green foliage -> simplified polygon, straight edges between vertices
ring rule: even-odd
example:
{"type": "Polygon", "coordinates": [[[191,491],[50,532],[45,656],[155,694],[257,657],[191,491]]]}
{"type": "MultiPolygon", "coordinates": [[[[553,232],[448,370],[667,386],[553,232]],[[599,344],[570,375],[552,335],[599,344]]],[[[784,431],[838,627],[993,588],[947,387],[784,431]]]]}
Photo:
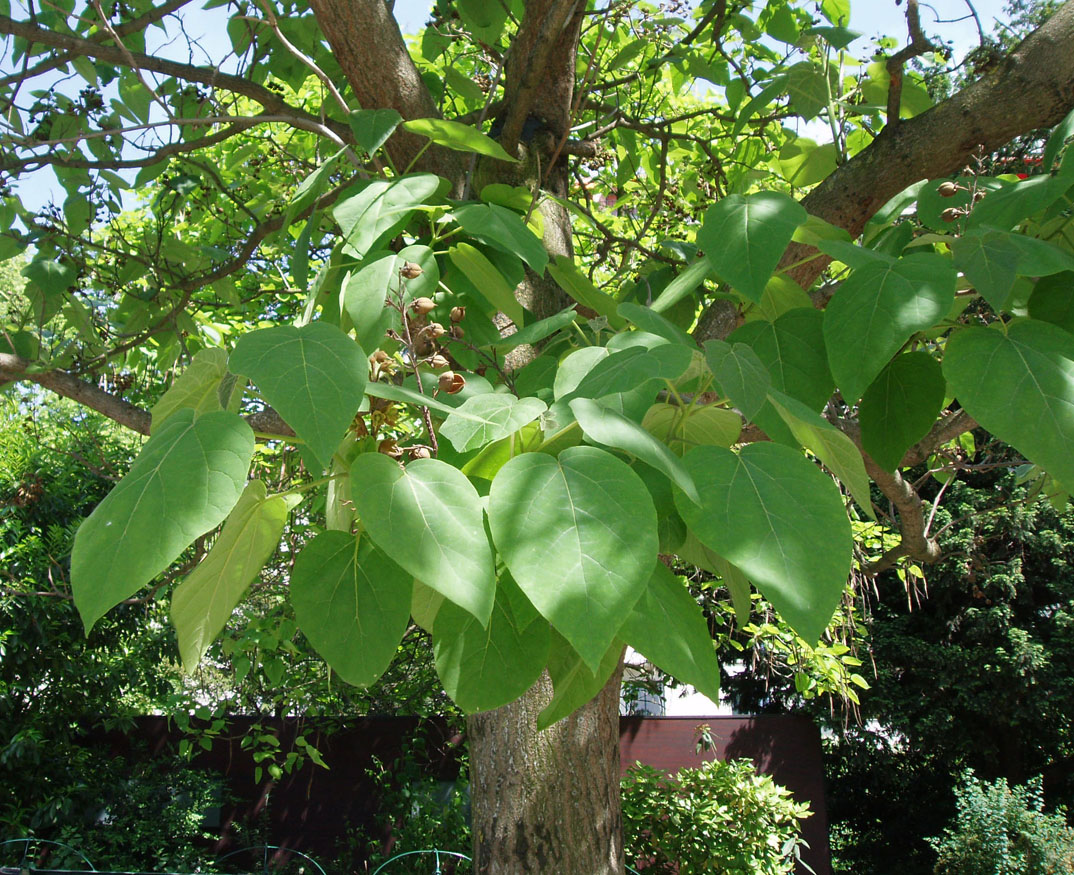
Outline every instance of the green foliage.
{"type": "Polygon", "coordinates": [[[1053,814],[1045,813],[1040,777],[1023,786],[1010,787],[1003,777],[993,782],[981,781],[971,771],[966,772],[956,790],[956,814],[954,823],[945,830],[943,836],[930,840],[938,855],[935,872],[956,875],[1058,875],[1074,870],[1074,831],[1067,823],[1062,811],[1053,814]]]}
{"type": "Polygon", "coordinates": [[[726,873],[730,875],[775,875],[794,872],[803,842],[800,835],[800,821],[810,815],[808,804],[795,804],[787,790],[775,784],[770,777],[758,775],[749,760],[713,761],[669,775],[637,762],[623,779],[624,847],[628,849],[627,860],[647,871],[700,875],[704,873],[726,873]]]}

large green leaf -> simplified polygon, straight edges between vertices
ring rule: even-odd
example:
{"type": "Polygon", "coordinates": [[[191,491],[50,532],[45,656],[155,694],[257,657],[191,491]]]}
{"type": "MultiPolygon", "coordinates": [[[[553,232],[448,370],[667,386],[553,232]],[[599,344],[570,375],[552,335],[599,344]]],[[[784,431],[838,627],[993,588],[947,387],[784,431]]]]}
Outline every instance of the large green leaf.
{"type": "Polygon", "coordinates": [[[571,258],[564,256],[556,256],[555,260],[548,265],[548,272],[559,286],[574,300],[583,306],[594,311],[599,315],[605,317],[612,328],[617,330],[626,327],[626,320],[617,313],[618,303],[616,299],[599,290],[571,258]]]}
{"type": "Polygon", "coordinates": [[[362,523],[378,547],[414,576],[475,616],[483,625],[487,624],[493,607],[495,583],[492,551],[485,530],[481,498],[466,477],[454,467],[435,459],[417,460],[404,468],[388,457],[374,452],[357,457],[351,468],[352,496],[362,523]]]}
{"type": "Polygon", "coordinates": [[[1044,209],[1068,191],[1072,181],[1064,177],[1048,175],[1036,176],[1008,184],[990,192],[974,206],[966,221],[968,229],[986,226],[1007,230],[1013,228],[1027,218],[1044,209]]]}
{"type": "Polygon", "coordinates": [[[849,575],[853,542],[850,525],[839,491],[832,480],[799,452],[778,444],[751,444],[738,453],[715,447],[700,447],[689,452],[682,460],[693,476],[702,497],[702,505],[695,504],[679,493],[675,501],[685,522],[704,544],[743,571],[800,636],[811,642],[818,640],[839,602],[849,575]]]}
{"type": "Polygon", "coordinates": [[[748,346],[741,343],[732,344],[719,340],[711,340],[704,344],[706,361],[715,376],[724,396],[730,399],[741,412],[747,421],[751,421],[764,405],[771,382],[771,376],[755,352],[748,346]]]}
{"type": "Polygon", "coordinates": [[[440,428],[440,434],[448,438],[458,452],[464,453],[509,436],[541,415],[546,409],[546,404],[537,398],[521,398],[505,393],[487,393],[469,398],[457,409],[463,416],[451,415],[440,428]]]}
{"type": "Polygon", "coordinates": [[[452,262],[494,307],[500,310],[518,326],[522,326],[524,319],[523,309],[515,297],[514,288],[503,276],[492,262],[478,249],[466,243],[460,243],[448,249],[448,256],[452,262]]]}
{"type": "Polygon", "coordinates": [[[398,177],[390,180],[376,179],[365,181],[344,193],[332,209],[333,216],[339,225],[350,248],[360,258],[396,235],[404,228],[416,210],[436,197],[445,183],[437,176],[430,174],[417,174],[398,177]]]}
{"type": "Polygon", "coordinates": [[[1065,272],[1042,278],[1038,281],[1028,302],[1028,313],[1033,318],[1052,323],[1074,334],[1074,272],[1065,272]]]}
{"type": "Polygon", "coordinates": [[[946,387],[939,363],[926,351],[914,351],[896,357],[881,373],[863,395],[859,409],[863,449],[883,468],[892,472],[899,466],[906,451],[929,432],[943,405],[946,387]]]}
{"type": "Polygon", "coordinates": [[[846,402],[854,403],[892,357],[914,333],[931,327],[948,313],[954,302],[957,275],[949,259],[929,252],[902,257],[892,265],[871,264],[854,271],[830,301],[824,315],[824,337],[831,370],[846,402]]]}
{"type": "Polygon", "coordinates": [[[574,647],[592,669],[596,669],[627,615],[644,590],[656,559],[658,543],[655,508],[643,481],[626,464],[605,451],[591,447],[571,447],[555,457],[540,452],[516,456],[497,472],[489,494],[489,521],[495,545],[515,580],[540,612],[574,647]]]}
{"type": "Polygon", "coordinates": [[[451,213],[469,236],[505,252],[521,257],[537,274],[542,274],[548,261],[548,255],[540,239],[530,230],[517,213],[496,204],[487,205],[472,203],[455,208],[451,213]]]}
{"type": "Polygon", "coordinates": [[[978,327],[966,328],[953,335],[947,345],[943,366],[949,388],[969,414],[998,438],[1009,443],[1051,474],[1067,488],[1074,483],[1074,358],[1074,335],[1050,323],[1032,320],[1011,324],[1006,332],[978,327]]]}
{"type": "Polygon", "coordinates": [[[194,669],[217,635],[221,632],[246,589],[255,578],[278,544],[289,512],[302,499],[298,494],[269,496],[262,480],[253,480],[248,483],[208,554],[173,592],[171,602],[171,620],[176,629],[180,654],[185,669],[189,672],[194,669]]]}
{"type": "Polygon", "coordinates": [[[648,410],[642,423],[643,427],[663,442],[677,455],[681,456],[695,446],[711,445],[729,447],[737,441],[742,429],[742,417],[732,410],[712,405],[691,408],[665,403],[656,403],[648,410]]]}
{"type": "Polygon", "coordinates": [[[574,322],[578,317],[577,312],[572,307],[552,316],[528,324],[514,333],[485,345],[494,348],[501,354],[522,344],[534,344],[545,339],[574,322]]]}
{"type": "Polygon", "coordinates": [[[684,345],[696,350],[696,345],[692,337],[676,325],[656,312],[652,308],[629,302],[618,305],[618,314],[627,319],[643,331],[662,337],[670,342],[684,345]]]}
{"type": "Polygon", "coordinates": [[[171,414],[181,409],[190,408],[199,414],[223,409],[220,397],[221,384],[228,374],[226,350],[217,348],[201,349],[195,354],[190,364],[152,408],[151,433],[156,433],[171,414]]]}
{"type": "Polygon", "coordinates": [[[106,611],[160,574],[197,538],[217,526],[235,506],[243,490],[254,447],[254,433],[238,415],[222,411],[197,416],[190,408],[176,412],[147,442],[128,473],[82,524],[75,538],[71,561],[72,592],[87,632],[106,611]]]}
{"type": "Polygon", "coordinates": [[[575,396],[594,398],[631,391],[651,380],[675,380],[683,374],[691,363],[692,352],[690,348],[677,344],[664,343],[651,349],[638,346],[617,350],[596,363],[585,375],[571,393],[575,396]]]}
{"type": "Polygon", "coordinates": [[[377,680],[393,659],[409,621],[413,578],[366,539],[358,540],[349,532],[325,531],[304,546],[295,561],[291,574],[289,592],[297,623],[314,648],[343,681],[364,688],[377,680]]]}
{"type": "Polygon", "coordinates": [[[374,349],[380,346],[385,329],[384,320],[386,298],[399,287],[396,253],[387,252],[382,254],[374,254],[365,259],[357,271],[348,274],[342,284],[340,296],[343,308],[354,326],[356,339],[363,349],[374,349]]]}
{"type": "Polygon", "coordinates": [[[835,386],[829,367],[824,343],[822,311],[811,308],[796,308],[786,312],[771,322],[759,320],[746,323],[727,337],[730,344],[744,343],[753,350],[770,375],[772,387],[794,398],[816,411],[821,410],[827,402],[835,386]]]}
{"type": "Polygon", "coordinates": [[[799,443],[814,454],[847,488],[864,513],[871,519],[875,519],[872,507],[869,480],[860,451],[849,437],[813,410],[795,399],[777,391],[771,391],[770,401],[799,443]]]}
{"type": "Polygon", "coordinates": [[[1011,240],[1009,232],[987,229],[982,233],[967,234],[952,240],[951,247],[955,267],[959,269],[997,312],[1006,309],[1018,270],[1019,252],[1011,240]]]}
{"type": "Polygon", "coordinates": [[[693,500],[699,500],[693,481],[679,460],[668,447],[639,424],[587,398],[577,398],[568,403],[586,435],[594,442],[627,452],[662,472],[693,500]]]}
{"type": "Polygon", "coordinates": [[[240,338],[229,360],[230,370],[251,378],[266,399],[305,442],[323,466],[328,468],[333,454],[360,405],[368,379],[368,363],[365,352],[350,338],[334,326],[320,321],[299,328],[286,326],[257,330],[240,338]]]}
{"type": "Polygon", "coordinates": [[[674,575],[662,562],[658,562],[645,592],[623,625],[620,637],[654,664],[683,683],[690,684],[714,702],[718,702],[720,671],[707,621],[682,580],[674,575]]]}
{"type": "Polygon", "coordinates": [[[370,155],[377,151],[387,140],[402,121],[402,117],[396,110],[387,108],[351,111],[349,118],[349,124],[355,136],[355,141],[360,148],[370,155]]]}
{"type": "Polygon", "coordinates": [[[497,159],[517,163],[517,159],[511,157],[499,143],[472,127],[455,121],[437,118],[414,119],[403,123],[402,127],[412,133],[427,137],[436,144],[458,151],[480,154],[497,159]]]}
{"type": "Polygon", "coordinates": [[[487,628],[483,628],[473,616],[450,603],[445,603],[436,615],[433,640],[436,671],[447,693],[467,713],[489,710],[511,702],[526,692],[540,676],[548,657],[551,635],[549,624],[543,621],[525,623],[526,616],[517,616],[512,606],[526,598],[520,591],[511,599],[506,590],[518,587],[506,576],[498,588],[492,615],[487,628]]]}
{"type": "Polygon", "coordinates": [[[78,270],[74,266],[52,259],[39,258],[32,261],[21,270],[21,275],[40,288],[46,297],[57,297],[63,294],[77,280],[78,270]]]}
{"type": "Polygon", "coordinates": [[[650,306],[651,310],[656,313],[664,313],[692,293],[707,279],[711,277],[714,271],[712,262],[703,258],[694,261],[687,265],[663,290],[650,306]]]}
{"type": "Polygon", "coordinates": [[[697,234],[698,245],[705,251],[705,256],[720,277],[755,302],[760,302],[766,284],[777,266],[797,227],[806,221],[807,213],[803,207],[787,195],[775,192],[759,192],[751,195],[728,195],[706,211],[702,227],[697,234]]]}
{"type": "Polygon", "coordinates": [[[595,670],[591,669],[586,662],[571,646],[566,640],[553,629],[548,662],[548,671],[553,684],[554,692],[553,698],[538,717],[537,728],[542,731],[567,716],[592,699],[599,693],[615,670],[624,650],[624,644],[618,640],[613,641],[604,654],[595,670]]]}

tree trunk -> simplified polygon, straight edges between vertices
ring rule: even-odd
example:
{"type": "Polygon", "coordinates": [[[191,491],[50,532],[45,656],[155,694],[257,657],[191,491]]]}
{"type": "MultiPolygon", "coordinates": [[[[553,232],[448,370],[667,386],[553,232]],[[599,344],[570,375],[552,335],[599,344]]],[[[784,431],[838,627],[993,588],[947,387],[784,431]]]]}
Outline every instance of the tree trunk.
{"type": "Polygon", "coordinates": [[[619,788],[619,741],[618,712],[621,665],[594,700],[541,733],[536,730],[537,716],[552,697],[552,685],[546,673],[522,699],[498,709],[469,717],[467,724],[471,764],[474,872],[482,875],[622,875],[624,869],[619,788]]]}

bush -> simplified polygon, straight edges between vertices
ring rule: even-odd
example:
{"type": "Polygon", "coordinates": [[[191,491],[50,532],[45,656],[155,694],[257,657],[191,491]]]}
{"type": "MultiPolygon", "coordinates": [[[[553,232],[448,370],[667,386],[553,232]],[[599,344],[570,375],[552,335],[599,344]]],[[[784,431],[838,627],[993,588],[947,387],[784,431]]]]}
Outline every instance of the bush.
{"type": "Polygon", "coordinates": [[[786,789],[775,784],[770,777],[757,775],[750,760],[707,762],[697,768],[682,769],[674,778],[637,762],[624,777],[622,798],[624,847],[628,849],[628,862],[648,872],[710,873],[730,875],[780,875],[793,871],[804,843],[800,835],[800,821],[810,815],[808,804],[795,803],[786,789]]]}
{"type": "Polygon", "coordinates": [[[1003,777],[993,783],[983,782],[967,770],[956,792],[957,812],[954,825],[946,830],[943,836],[928,840],[938,854],[935,872],[947,875],[1057,875],[1074,872],[1074,831],[1067,824],[1062,812],[1051,814],[1043,812],[1043,794],[1039,777],[1022,786],[1010,787],[1003,777]]]}

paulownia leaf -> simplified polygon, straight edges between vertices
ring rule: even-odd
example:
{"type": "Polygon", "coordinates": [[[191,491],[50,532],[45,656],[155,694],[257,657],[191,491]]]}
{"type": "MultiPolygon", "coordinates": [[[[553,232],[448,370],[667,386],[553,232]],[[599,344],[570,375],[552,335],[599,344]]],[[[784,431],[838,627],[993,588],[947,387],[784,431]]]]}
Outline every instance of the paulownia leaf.
{"type": "Polygon", "coordinates": [[[906,451],[928,433],[943,405],[946,388],[940,364],[925,351],[914,351],[895,357],[863,395],[859,409],[863,448],[883,468],[892,472],[898,467],[906,451]]]}
{"type": "Polygon", "coordinates": [[[685,561],[718,576],[730,592],[737,622],[740,626],[744,626],[750,622],[752,608],[751,587],[749,580],[741,570],[702,543],[694,532],[687,530],[686,536],[676,555],[685,561]]]}
{"type": "Polygon", "coordinates": [[[746,323],[729,336],[728,343],[744,343],[753,350],[769,374],[773,388],[795,398],[815,411],[821,410],[827,402],[835,386],[828,364],[824,343],[823,312],[812,308],[795,308],[784,313],[772,322],[758,321],[746,323]]]}
{"type": "Polygon", "coordinates": [[[493,606],[495,587],[493,555],[485,530],[481,498],[466,477],[454,467],[434,459],[417,460],[404,468],[388,457],[375,452],[359,455],[351,467],[352,496],[362,522],[375,544],[408,572],[475,616],[483,625],[487,625],[493,606]]]}
{"type": "Polygon", "coordinates": [[[435,143],[453,150],[479,154],[505,161],[517,163],[517,159],[511,157],[499,143],[472,127],[455,121],[437,118],[414,119],[403,123],[402,127],[411,132],[428,138],[435,143]]]}
{"type": "Polygon", "coordinates": [[[344,681],[365,688],[378,679],[395,656],[410,617],[412,577],[365,538],[358,540],[348,532],[328,531],[320,534],[302,548],[296,559],[291,575],[289,592],[298,625],[315,649],[344,681]]]}
{"type": "Polygon", "coordinates": [[[747,421],[751,421],[764,405],[771,382],[771,376],[752,348],[741,343],[732,344],[718,340],[712,340],[704,343],[706,360],[725,396],[733,402],[747,421]]]}
{"type": "Polygon", "coordinates": [[[1074,388],[1074,335],[1050,323],[1032,320],[1011,324],[1006,332],[978,327],[966,328],[953,335],[947,345],[942,369],[950,389],[972,417],[1001,440],[1008,442],[1064,485],[1074,484],[1074,388]]]}
{"type": "Polygon", "coordinates": [[[589,398],[596,398],[633,390],[651,380],[675,380],[684,373],[691,363],[692,353],[690,348],[676,344],[663,343],[650,349],[638,346],[630,347],[613,352],[589,370],[573,391],[571,395],[589,398]]]}
{"type": "Polygon", "coordinates": [[[557,256],[554,261],[548,265],[548,272],[559,286],[574,300],[583,306],[606,318],[610,326],[617,330],[625,327],[626,321],[617,313],[618,303],[616,299],[597,289],[572,259],[565,256],[557,256]]]}
{"type": "Polygon", "coordinates": [[[539,275],[543,274],[548,261],[548,255],[541,241],[526,225],[518,214],[496,204],[466,204],[454,209],[451,213],[469,236],[500,250],[520,257],[539,275]]]}
{"type": "Polygon", "coordinates": [[[1006,309],[1018,270],[1019,252],[1011,240],[1009,232],[985,229],[982,233],[968,234],[953,239],[950,244],[955,265],[997,312],[1006,309]]]}
{"type": "Polygon", "coordinates": [[[378,109],[364,109],[351,112],[348,120],[358,146],[367,153],[371,155],[383,145],[402,121],[402,117],[396,110],[385,108],[378,109]]]}
{"type": "Polygon", "coordinates": [[[824,337],[831,371],[847,403],[855,402],[892,357],[914,333],[931,327],[947,314],[954,302],[957,275],[949,259],[932,253],[919,253],[901,258],[891,265],[867,265],[853,272],[829,303],[824,315],[824,337]]]}
{"type": "Polygon", "coordinates": [[[627,319],[641,330],[664,338],[672,343],[684,345],[692,349],[697,348],[693,338],[679,327],[649,307],[629,302],[619,304],[618,311],[619,315],[627,319]]]}
{"type": "Polygon", "coordinates": [[[579,316],[572,307],[547,318],[528,324],[514,333],[485,345],[503,353],[522,344],[534,344],[545,339],[576,320],[579,316]]]}
{"type": "Polygon", "coordinates": [[[190,364],[152,408],[151,433],[156,433],[171,414],[181,409],[190,408],[198,414],[221,410],[219,390],[222,381],[228,374],[226,350],[217,348],[201,349],[195,354],[190,364]]]}
{"type": "Polygon", "coordinates": [[[594,442],[625,451],[663,473],[694,501],[700,501],[693,481],[677,457],[662,443],[637,423],[586,398],[577,398],[568,403],[586,435],[594,442]]]}
{"type": "Polygon", "coordinates": [[[191,673],[225,625],[242,596],[277,546],[290,510],[300,502],[302,496],[295,494],[268,497],[264,481],[254,479],[248,483],[208,554],[173,592],[171,602],[171,620],[176,629],[180,654],[185,670],[191,673]]]}
{"type": "Polygon", "coordinates": [[[230,371],[250,377],[268,401],[306,443],[323,467],[328,467],[334,452],[361,403],[368,378],[368,361],[361,347],[336,327],[322,322],[315,322],[302,327],[282,326],[254,331],[241,336],[229,360],[230,371]]]}
{"type": "Polygon", "coordinates": [[[778,444],[751,444],[737,453],[712,446],[693,449],[683,459],[703,498],[700,506],[676,493],[676,503],[685,522],[703,543],[742,570],[801,637],[811,642],[818,640],[842,596],[850,569],[852,542],[850,524],[839,492],[833,481],[799,452],[778,444]]]}
{"type": "Polygon", "coordinates": [[[591,670],[584,659],[572,648],[568,641],[553,629],[547,668],[554,687],[553,699],[538,716],[537,725],[538,731],[543,730],[567,716],[592,699],[599,693],[614,671],[624,650],[624,644],[618,640],[613,641],[601,658],[597,670],[591,670]]]}
{"type": "Polygon", "coordinates": [[[524,319],[523,309],[514,295],[514,288],[480,250],[466,243],[460,243],[448,249],[448,256],[453,263],[494,307],[498,308],[518,326],[522,326],[524,319]]]}
{"type": "Polygon", "coordinates": [[[196,416],[192,408],[175,412],[158,432],[148,440],[128,473],[82,524],[75,538],[71,561],[72,592],[87,632],[103,614],[165,570],[195,539],[216,527],[228,514],[241,496],[254,447],[254,433],[238,415],[222,411],[196,416]]]}
{"type": "Polygon", "coordinates": [[[875,519],[872,507],[869,481],[861,454],[850,438],[821,416],[797,400],[777,391],[772,391],[769,396],[771,402],[800,444],[818,457],[840,480],[847,488],[864,513],[871,519],[875,519]]]}
{"type": "Polygon", "coordinates": [[[452,414],[440,427],[440,434],[448,438],[458,452],[464,453],[509,436],[541,415],[547,408],[545,403],[535,398],[519,398],[513,395],[500,393],[489,393],[468,398],[457,410],[473,418],[466,418],[452,414]]]}
{"type": "Polygon", "coordinates": [[[714,702],[719,701],[719,685],[720,671],[711,636],[704,616],[681,579],[677,578],[662,562],[657,562],[647,588],[622,627],[620,637],[658,667],[682,682],[691,685],[714,702]]]}
{"type": "Polygon", "coordinates": [[[1038,281],[1028,302],[1028,311],[1032,318],[1052,323],[1074,334],[1074,272],[1065,272],[1042,278],[1038,281]]]}
{"type": "Polygon", "coordinates": [[[495,546],[519,586],[538,610],[569,642],[595,671],[632,607],[644,590],[656,559],[658,543],[655,508],[643,482],[625,463],[601,449],[580,446],[566,449],[556,458],[543,453],[529,453],[513,458],[496,475],[489,494],[489,522],[495,546]]]}
{"type": "MultiPolygon", "coordinates": [[[[548,622],[532,622],[525,624],[516,616],[506,589],[518,587],[507,577],[500,582],[488,628],[483,628],[472,615],[450,603],[444,603],[436,617],[433,646],[436,670],[446,692],[467,713],[489,710],[511,702],[529,689],[541,674],[548,657],[551,635],[548,622]]],[[[515,599],[525,599],[519,591],[515,599]]]]}
{"type": "Polygon", "coordinates": [[[689,264],[668,284],[650,306],[651,311],[659,314],[667,311],[689,295],[700,285],[714,273],[713,264],[707,259],[697,259],[689,264]]]}
{"type": "Polygon", "coordinates": [[[417,209],[431,200],[440,192],[443,181],[432,173],[400,176],[390,180],[376,179],[365,181],[344,193],[332,209],[333,216],[340,227],[348,245],[359,258],[376,249],[403,229],[417,209]]]}
{"type": "Polygon", "coordinates": [[[787,195],[775,192],[760,192],[750,195],[729,195],[707,210],[697,236],[698,244],[705,252],[705,256],[720,277],[755,302],[760,302],[766,283],[774,271],[796,228],[807,220],[807,213],[803,207],[787,195]]]}
{"type": "Polygon", "coordinates": [[[656,403],[648,410],[642,423],[643,427],[667,445],[674,454],[681,456],[695,446],[711,445],[729,447],[737,441],[742,429],[742,417],[734,411],[712,405],[708,405],[691,409],[667,403],[656,403]]]}

